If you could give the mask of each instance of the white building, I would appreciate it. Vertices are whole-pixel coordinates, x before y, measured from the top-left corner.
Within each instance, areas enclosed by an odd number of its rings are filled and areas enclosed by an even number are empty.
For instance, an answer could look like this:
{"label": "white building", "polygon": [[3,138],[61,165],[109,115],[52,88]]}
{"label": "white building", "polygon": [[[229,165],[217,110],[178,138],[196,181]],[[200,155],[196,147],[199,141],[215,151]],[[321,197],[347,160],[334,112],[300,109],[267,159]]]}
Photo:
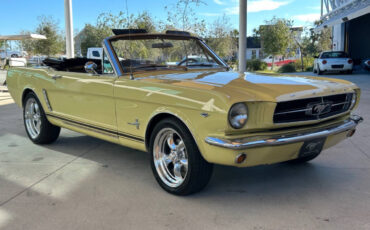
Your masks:
{"label": "white building", "polygon": [[246,58],[247,60],[256,59],[262,59],[263,57],[263,56],[260,39],[256,37],[248,37],[247,40]]}
{"label": "white building", "polygon": [[333,32],[332,41],[333,45],[332,49],[335,51],[345,51],[355,60],[355,64],[359,64],[363,60],[370,57],[370,0],[322,0],[321,9],[321,24],[314,30],[318,32],[324,28],[331,27]]}

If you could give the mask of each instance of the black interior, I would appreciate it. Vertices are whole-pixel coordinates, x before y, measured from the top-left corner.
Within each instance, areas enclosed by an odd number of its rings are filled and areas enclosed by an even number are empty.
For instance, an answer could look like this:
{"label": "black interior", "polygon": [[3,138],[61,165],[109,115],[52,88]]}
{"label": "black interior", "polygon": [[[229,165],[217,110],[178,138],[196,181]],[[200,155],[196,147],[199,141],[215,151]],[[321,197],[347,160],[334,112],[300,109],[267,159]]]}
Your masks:
{"label": "black interior", "polygon": [[90,59],[82,57],[78,57],[76,58],[66,59],[48,58],[43,61],[44,64],[53,68],[56,70],[61,71],[73,72],[86,73],[84,67],[87,62],[91,61],[97,64],[97,66],[98,66],[96,70],[98,74],[101,74],[101,60],[95,59]]}

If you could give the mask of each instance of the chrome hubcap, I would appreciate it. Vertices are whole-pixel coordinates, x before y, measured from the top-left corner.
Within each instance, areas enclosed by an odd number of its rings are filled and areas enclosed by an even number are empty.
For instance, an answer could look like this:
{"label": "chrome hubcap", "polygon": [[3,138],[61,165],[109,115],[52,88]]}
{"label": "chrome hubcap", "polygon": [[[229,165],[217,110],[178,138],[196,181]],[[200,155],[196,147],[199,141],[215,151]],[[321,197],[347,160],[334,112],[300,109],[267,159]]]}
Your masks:
{"label": "chrome hubcap", "polygon": [[34,139],[38,137],[40,133],[41,127],[41,115],[39,106],[34,98],[30,98],[27,102],[25,108],[25,122],[27,130],[32,139]]}
{"label": "chrome hubcap", "polygon": [[171,187],[177,187],[181,185],[185,179],[187,175],[188,169],[188,157],[185,145],[182,138],[174,129],[170,128],[165,128],[160,131],[157,135],[154,141],[154,148],[153,152],[154,162],[155,167],[162,181],[167,185]]}

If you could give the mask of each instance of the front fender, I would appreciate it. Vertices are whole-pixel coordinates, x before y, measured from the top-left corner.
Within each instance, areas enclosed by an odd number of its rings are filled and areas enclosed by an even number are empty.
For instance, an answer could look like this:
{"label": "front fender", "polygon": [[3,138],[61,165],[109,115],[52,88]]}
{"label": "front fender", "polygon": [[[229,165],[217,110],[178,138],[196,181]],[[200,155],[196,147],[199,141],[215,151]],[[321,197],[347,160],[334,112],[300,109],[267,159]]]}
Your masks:
{"label": "front fender", "polygon": [[205,151],[205,145],[206,145],[205,141],[206,136],[217,131],[213,129],[217,123],[221,122],[225,122],[225,117],[220,113],[214,112],[216,113],[207,113],[207,116],[203,111],[195,110],[163,106],[158,108],[152,112],[148,121],[148,124],[146,128],[146,132],[148,132],[149,125],[152,120],[157,116],[165,114],[173,116],[180,120],[183,124],[187,127],[196,143],[204,159],[210,162],[211,157],[209,152]]}

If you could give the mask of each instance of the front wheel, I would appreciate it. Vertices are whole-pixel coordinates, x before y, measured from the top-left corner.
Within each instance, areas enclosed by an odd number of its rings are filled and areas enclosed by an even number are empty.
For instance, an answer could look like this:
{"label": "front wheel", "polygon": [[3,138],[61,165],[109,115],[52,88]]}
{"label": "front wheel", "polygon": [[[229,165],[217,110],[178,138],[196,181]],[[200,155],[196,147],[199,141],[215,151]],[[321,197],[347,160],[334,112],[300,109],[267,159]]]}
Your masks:
{"label": "front wheel", "polygon": [[213,165],[204,160],[200,153],[196,144],[191,134],[183,124],[175,119],[171,118],[159,122],[153,130],[150,141],[150,162],[153,173],[157,181],[162,188],[168,192],[177,195],[188,195],[199,191],[207,185],[211,177],[213,169]]}
{"label": "front wheel", "polygon": [[24,108],[23,112],[24,122],[25,127],[28,137],[36,144],[48,144],[54,142],[58,137],[60,133],[60,127],[55,126],[50,123],[47,119],[44,111],[39,101],[34,93],[28,93],[24,101]]}

